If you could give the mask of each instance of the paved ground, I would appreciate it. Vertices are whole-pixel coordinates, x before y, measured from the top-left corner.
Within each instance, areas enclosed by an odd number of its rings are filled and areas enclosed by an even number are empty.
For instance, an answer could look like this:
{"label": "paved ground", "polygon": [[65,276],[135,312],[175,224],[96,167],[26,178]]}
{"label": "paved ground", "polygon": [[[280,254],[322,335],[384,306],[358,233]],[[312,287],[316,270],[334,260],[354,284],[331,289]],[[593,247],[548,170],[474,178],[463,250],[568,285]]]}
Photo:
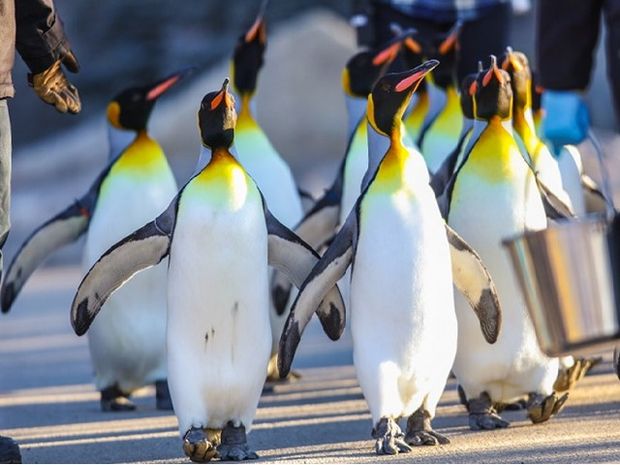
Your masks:
{"label": "paved ground", "polygon": [[[575,390],[561,416],[544,425],[532,426],[519,411],[506,416],[513,422],[511,429],[490,433],[474,433],[466,427],[467,417],[458,402],[453,383],[449,384],[440,404],[435,427],[453,440],[451,445],[434,448],[421,448],[409,454],[392,457],[376,457],[372,451],[373,443],[370,438],[371,421],[350,361],[350,340],[347,335],[338,343],[329,342],[315,325],[303,340],[297,363],[304,377],[300,383],[280,387],[262,398],[254,430],[248,437],[264,461],[309,462],[513,462],[611,462],[620,460],[620,383],[610,372],[609,362],[600,367]],[[73,335],[68,322],[68,306],[80,277],[77,268],[48,268],[38,272],[29,283],[10,314],[0,320],[0,431],[18,439],[22,445],[24,461],[29,463],[96,462],[184,462],[174,416],[155,411],[153,389],[146,389],[137,396],[138,409],[135,413],[112,414],[98,411],[98,394],[92,386],[86,340]]]}

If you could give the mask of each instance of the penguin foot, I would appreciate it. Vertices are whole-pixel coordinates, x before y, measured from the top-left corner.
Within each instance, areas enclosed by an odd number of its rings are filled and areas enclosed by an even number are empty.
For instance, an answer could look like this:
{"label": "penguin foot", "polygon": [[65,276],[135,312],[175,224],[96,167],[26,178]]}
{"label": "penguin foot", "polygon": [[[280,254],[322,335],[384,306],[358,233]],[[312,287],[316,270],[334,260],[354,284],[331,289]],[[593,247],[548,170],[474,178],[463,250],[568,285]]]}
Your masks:
{"label": "penguin foot", "polygon": [[616,347],[614,350],[613,357],[613,366],[617,376],[620,380],[620,348]]}
{"label": "penguin foot", "polygon": [[468,402],[467,397],[463,388],[460,384],[458,385],[457,386],[457,390],[459,401],[459,402],[467,408],[468,404]]}
{"label": "penguin foot", "polygon": [[508,427],[509,423],[501,418],[497,413],[487,392],[483,392],[478,398],[470,399],[468,403],[469,417],[469,425],[471,430],[488,430]]}
{"label": "penguin foot", "polygon": [[250,460],[254,460],[260,457],[248,447],[245,427],[241,423],[237,428],[230,420],[222,431],[221,438],[221,443],[218,448],[218,454],[221,460],[230,460],[235,461]]}
{"label": "penguin foot", "polygon": [[506,404],[507,403],[495,403],[493,407],[498,414],[505,410],[508,411],[518,411],[527,409],[527,401],[524,399],[518,401]]}
{"label": "penguin foot", "polygon": [[412,449],[405,441],[404,435],[399,426],[393,418],[382,417],[373,429],[372,433],[372,437],[376,439],[375,448],[377,455],[394,455],[406,452],[410,452]]}
{"label": "penguin foot", "polygon": [[10,437],[0,436],[0,463],[5,464],[21,464],[22,460],[19,446],[17,442]]}
{"label": "penguin foot", "polygon": [[532,393],[528,403],[528,418],[535,424],[541,423],[549,420],[554,415],[560,412],[568,397],[568,391],[561,396],[560,396],[554,392],[546,397],[540,394]]}
{"label": "penguin foot", "polygon": [[132,411],[136,409],[135,405],[128,397],[128,395],[120,390],[116,384],[101,391],[100,405],[103,412],[109,412]]}
{"label": "penguin foot", "polygon": [[192,462],[205,463],[217,456],[216,444],[210,441],[206,432],[201,428],[193,427],[185,433],[183,440],[183,449],[185,454]]}
{"label": "penguin foot", "polygon": [[156,408],[159,410],[173,410],[172,400],[171,399],[168,385],[167,380],[159,380],[155,382],[156,396]]}
{"label": "penguin foot", "polygon": [[446,437],[432,430],[430,413],[422,408],[420,408],[410,416],[407,422],[407,432],[405,438],[405,442],[412,446],[422,446],[427,445],[432,446],[449,444],[450,440]]}
{"label": "penguin foot", "polygon": [[584,378],[591,368],[598,364],[602,361],[602,357],[594,357],[590,358],[575,358],[574,363],[569,369],[560,369],[558,376],[553,386],[554,390],[562,392],[572,390],[579,381]]}

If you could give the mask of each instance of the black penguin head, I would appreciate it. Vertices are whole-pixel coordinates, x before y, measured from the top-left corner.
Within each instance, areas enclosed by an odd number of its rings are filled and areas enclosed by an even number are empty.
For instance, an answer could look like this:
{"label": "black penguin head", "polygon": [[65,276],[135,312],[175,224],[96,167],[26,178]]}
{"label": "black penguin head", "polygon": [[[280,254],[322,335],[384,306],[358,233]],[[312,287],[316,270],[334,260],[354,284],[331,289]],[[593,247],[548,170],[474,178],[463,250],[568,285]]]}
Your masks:
{"label": "black penguin head", "polygon": [[476,82],[477,75],[475,72],[464,77],[463,81],[461,82],[460,93],[460,104],[462,112],[465,118],[474,119],[474,110],[473,97],[470,91],[471,86]]}
{"label": "black penguin head", "polygon": [[259,12],[254,22],[247,32],[241,35],[238,40],[234,51],[232,64],[233,86],[239,95],[252,95],[256,90],[259,71],[262,67],[264,62],[264,53],[266,48],[267,36],[266,23],[264,17],[264,11],[268,1],[263,1]]}
{"label": "black penguin head", "polygon": [[350,58],[342,72],[342,83],[344,92],[350,96],[366,98],[371,91],[374,84],[388,69],[390,65],[398,55],[400,47],[400,41],[392,41],[382,48],[361,51]]}
{"label": "black penguin head", "polygon": [[425,76],[440,63],[436,60],[430,60],[415,68],[404,72],[387,74],[378,80],[368,98],[367,116],[370,123],[375,130],[384,135],[389,136],[400,122],[405,109],[409,103],[412,95]]}
{"label": "black penguin head", "polygon": [[434,83],[441,88],[445,88],[455,83],[456,68],[458,53],[458,42],[459,36],[462,26],[462,22],[457,22],[447,33],[431,35],[424,40],[420,39],[418,42],[422,47],[422,54],[425,59],[434,59],[440,61],[441,65],[432,73]]}
{"label": "black penguin head", "polygon": [[146,129],[147,124],[152,110],[158,98],[171,88],[193,70],[189,68],[173,74],[163,79],[151,84],[145,86],[129,88],[116,95],[108,105],[107,110],[107,118],[109,123],[113,126],[120,129],[139,131]]}
{"label": "black penguin head", "polygon": [[228,90],[229,80],[227,77],[223,83],[222,88],[218,91],[208,93],[203,99],[198,114],[198,120],[202,143],[206,147],[213,149],[223,147],[228,148],[233,144],[234,132],[237,117],[235,109],[235,101],[233,96]]}
{"label": "black penguin head", "polygon": [[491,64],[489,68],[485,69],[478,73],[475,83],[470,87],[470,91],[475,99],[475,107],[476,117],[480,119],[488,120],[495,116],[499,116],[502,119],[510,118],[512,114],[512,102],[513,96],[510,77],[508,73],[497,66],[497,60],[495,56],[491,55]]}
{"label": "black penguin head", "polygon": [[526,55],[521,52],[513,51],[511,47],[507,47],[506,51],[501,60],[501,68],[510,74],[515,108],[523,108],[530,103],[531,97],[531,90],[530,88],[532,80],[530,67]]}

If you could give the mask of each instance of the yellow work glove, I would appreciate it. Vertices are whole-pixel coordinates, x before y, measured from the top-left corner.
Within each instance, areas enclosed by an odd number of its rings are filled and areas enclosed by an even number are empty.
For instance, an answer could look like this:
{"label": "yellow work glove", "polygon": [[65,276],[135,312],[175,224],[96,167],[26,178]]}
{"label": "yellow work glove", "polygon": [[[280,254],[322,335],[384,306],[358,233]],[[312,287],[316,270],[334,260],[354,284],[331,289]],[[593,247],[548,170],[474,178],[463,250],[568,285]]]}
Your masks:
{"label": "yellow work glove", "polygon": [[81,109],[81,103],[78,91],[69,81],[66,77],[60,65],[64,64],[70,71],[75,73],[79,70],[79,66],[73,53],[69,51],[68,53],[64,54],[63,58],[56,61],[48,68],[40,73],[28,75],[28,80],[37,95],[45,102],[55,107],[59,112],[64,113],[68,112],[74,114],[79,113]]}

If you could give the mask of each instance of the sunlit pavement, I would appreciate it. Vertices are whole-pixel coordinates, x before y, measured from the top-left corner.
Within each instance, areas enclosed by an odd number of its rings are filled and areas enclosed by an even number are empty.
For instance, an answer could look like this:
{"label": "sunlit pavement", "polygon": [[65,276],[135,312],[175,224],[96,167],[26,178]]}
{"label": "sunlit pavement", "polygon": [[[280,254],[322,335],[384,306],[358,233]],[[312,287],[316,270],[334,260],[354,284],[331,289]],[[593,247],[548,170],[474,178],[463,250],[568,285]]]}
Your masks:
{"label": "sunlit pavement", "polygon": [[[274,392],[263,394],[254,428],[248,439],[264,461],[311,462],[563,462],[607,462],[620,460],[620,383],[612,374],[608,360],[577,387],[560,416],[545,424],[533,427],[522,412],[510,412],[505,416],[513,423],[509,429],[493,432],[471,432],[467,426],[467,416],[458,402],[454,384],[451,380],[440,404],[434,426],[453,441],[448,446],[419,448],[406,455],[376,457],[370,437],[371,421],[351,364],[349,335],[337,343],[329,342],[316,323],[302,341],[297,364],[304,378],[298,383],[276,387]],[[0,431],[17,439],[21,445],[24,462],[185,462],[174,416],[154,409],[154,389],[148,387],[134,397],[139,408],[133,413],[103,413],[99,410],[98,395],[91,383],[91,371],[86,340],[74,335],[69,324],[68,308],[80,275],[78,268],[49,268],[38,271],[28,284],[9,315],[0,317]]]}

